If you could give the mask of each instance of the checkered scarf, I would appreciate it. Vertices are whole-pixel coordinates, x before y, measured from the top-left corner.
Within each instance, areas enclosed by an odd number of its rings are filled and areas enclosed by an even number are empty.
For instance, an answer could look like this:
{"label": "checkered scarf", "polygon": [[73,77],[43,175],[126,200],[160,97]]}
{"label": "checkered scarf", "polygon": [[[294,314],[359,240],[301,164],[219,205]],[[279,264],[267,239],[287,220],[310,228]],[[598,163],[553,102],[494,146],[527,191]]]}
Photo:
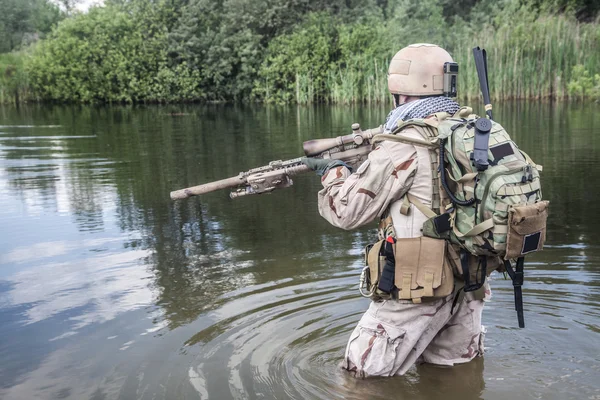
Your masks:
{"label": "checkered scarf", "polygon": [[394,130],[400,122],[415,118],[424,118],[432,114],[439,112],[446,112],[452,115],[456,113],[460,107],[458,103],[447,97],[438,96],[434,97],[430,97],[406,103],[397,107],[388,114],[385,124],[384,133],[388,133]]}

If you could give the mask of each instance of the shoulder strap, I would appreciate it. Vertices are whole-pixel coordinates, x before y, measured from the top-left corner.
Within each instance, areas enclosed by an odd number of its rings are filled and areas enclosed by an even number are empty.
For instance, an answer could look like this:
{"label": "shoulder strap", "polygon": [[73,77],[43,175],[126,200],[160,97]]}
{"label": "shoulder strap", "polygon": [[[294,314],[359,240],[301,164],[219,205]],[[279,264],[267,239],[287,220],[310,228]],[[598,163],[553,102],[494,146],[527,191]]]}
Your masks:
{"label": "shoulder strap", "polygon": [[435,213],[432,209],[428,207],[411,194],[407,193],[404,197],[412,204],[422,213],[427,217],[430,218],[436,217],[438,214]]}

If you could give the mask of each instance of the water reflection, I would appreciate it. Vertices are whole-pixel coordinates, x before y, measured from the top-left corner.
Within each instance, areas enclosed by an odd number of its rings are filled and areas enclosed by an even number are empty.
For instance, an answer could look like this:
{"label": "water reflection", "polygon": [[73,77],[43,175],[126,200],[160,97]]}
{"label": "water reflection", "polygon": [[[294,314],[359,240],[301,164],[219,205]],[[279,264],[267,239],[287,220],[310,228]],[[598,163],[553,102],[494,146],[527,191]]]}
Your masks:
{"label": "water reflection", "polygon": [[544,195],[551,201],[548,250],[532,258],[528,266],[525,304],[527,329],[518,331],[512,303],[512,286],[500,276],[494,276],[495,297],[484,316],[488,331],[486,358],[456,368],[418,367],[402,378],[360,381],[349,378],[337,367],[349,333],[368,303],[356,294],[361,248],[374,237],[369,227],[352,233],[335,230],[316,214],[317,179],[312,176],[297,176],[294,187],[277,193],[231,201],[225,191],[175,203],[168,199],[170,190],[231,176],[271,160],[297,157],[304,140],[347,133],[352,122],[360,121],[365,128],[378,125],[386,115],[384,107],[244,107],[240,106],[90,107],[26,107],[0,110],[0,224],[0,336],[0,398],[17,398],[265,398],[506,398],[529,393],[534,398],[585,398],[596,396],[600,302],[597,234],[600,188],[596,187],[600,118],[591,106],[514,103],[500,106],[496,115],[530,156],[543,166]]}

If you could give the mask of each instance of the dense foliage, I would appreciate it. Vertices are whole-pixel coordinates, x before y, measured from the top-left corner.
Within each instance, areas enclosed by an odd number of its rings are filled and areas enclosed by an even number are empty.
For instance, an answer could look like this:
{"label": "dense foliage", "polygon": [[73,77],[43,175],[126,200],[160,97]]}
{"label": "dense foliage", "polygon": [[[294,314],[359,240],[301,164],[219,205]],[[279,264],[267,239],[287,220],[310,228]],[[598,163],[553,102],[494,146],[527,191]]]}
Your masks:
{"label": "dense foliage", "polygon": [[168,32],[165,26],[165,13],[159,8],[149,5],[135,8],[92,8],[89,13],[76,15],[60,24],[49,39],[38,44],[29,63],[29,75],[31,84],[40,98],[63,101],[95,102],[100,101],[120,101],[129,102],[150,99],[165,101],[196,99],[201,95],[198,86],[200,74],[199,69],[187,68],[185,63],[170,65],[168,57]]}
{"label": "dense foliage", "polygon": [[385,78],[388,61],[398,49],[412,42],[437,43],[447,48],[461,65],[460,90],[462,96],[471,97],[478,94],[477,80],[470,53],[472,46],[480,45],[488,48],[492,91],[496,98],[566,97],[587,98],[599,96],[595,77],[600,71],[600,23],[597,16],[600,6],[593,0],[336,0],[107,0],[104,7],[95,7],[84,13],[72,12],[73,0],[62,0],[64,13],[46,0],[0,0],[0,29],[3,33],[0,51],[15,51],[0,57],[0,100],[50,100],[64,102],[145,102],[200,101],[334,102],[389,101]]}
{"label": "dense foliage", "polygon": [[46,0],[0,0],[0,53],[10,52],[34,41],[48,33],[52,28],[63,16],[58,7]]}

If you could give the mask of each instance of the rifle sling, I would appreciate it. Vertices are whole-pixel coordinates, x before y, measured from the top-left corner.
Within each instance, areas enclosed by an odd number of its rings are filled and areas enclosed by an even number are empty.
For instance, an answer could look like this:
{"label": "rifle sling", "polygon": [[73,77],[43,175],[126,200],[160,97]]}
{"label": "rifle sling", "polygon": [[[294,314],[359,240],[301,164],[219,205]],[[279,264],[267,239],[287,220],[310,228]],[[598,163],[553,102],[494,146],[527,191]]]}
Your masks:
{"label": "rifle sling", "polygon": [[518,323],[520,328],[525,328],[524,319],[523,301],[522,292],[522,288],[524,277],[524,257],[519,257],[517,260],[515,269],[514,270],[509,259],[504,261],[505,268],[512,280],[514,289],[515,309],[517,311]]}

